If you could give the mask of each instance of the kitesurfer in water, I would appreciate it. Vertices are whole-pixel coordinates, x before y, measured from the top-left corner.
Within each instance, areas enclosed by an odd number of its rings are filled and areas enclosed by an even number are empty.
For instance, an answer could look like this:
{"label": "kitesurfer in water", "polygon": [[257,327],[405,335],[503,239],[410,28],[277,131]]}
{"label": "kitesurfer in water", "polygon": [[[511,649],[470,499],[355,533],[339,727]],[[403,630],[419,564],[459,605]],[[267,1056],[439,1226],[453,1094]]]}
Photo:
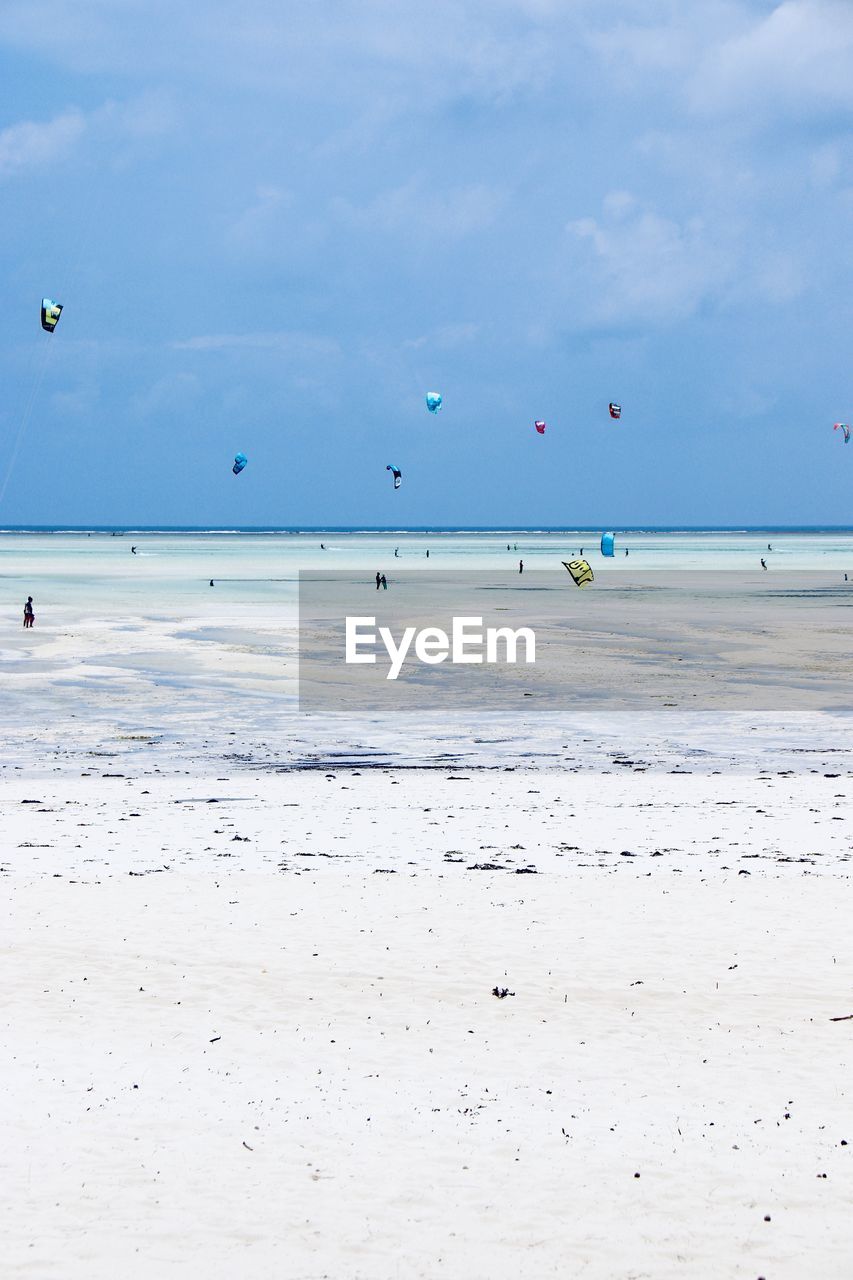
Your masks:
{"label": "kitesurfer in water", "polygon": [[23,617],[23,627],[26,629],[32,628],[34,620],[33,597],[29,596],[24,606]]}

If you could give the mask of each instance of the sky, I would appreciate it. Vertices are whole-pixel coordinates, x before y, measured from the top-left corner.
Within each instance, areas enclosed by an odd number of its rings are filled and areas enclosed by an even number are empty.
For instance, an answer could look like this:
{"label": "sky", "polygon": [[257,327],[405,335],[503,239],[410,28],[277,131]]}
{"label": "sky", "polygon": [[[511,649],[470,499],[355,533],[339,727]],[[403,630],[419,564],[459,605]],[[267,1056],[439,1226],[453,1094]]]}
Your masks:
{"label": "sky", "polygon": [[[853,524],[853,451],[831,425],[853,417],[853,76],[853,4],[842,0],[338,0],[2,0],[0,29],[0,524],[571,526]],[[43,294],[66,308],[52,337],[38,325]],[[443,411],[427,413],[426,391],[443,393]],[[250,458],[239,478],[229,469],[237,450]],[[395,494],[386,463],[402,468],[403,486]],[[609,419],[608,401],[622,404],[621,421]]]}

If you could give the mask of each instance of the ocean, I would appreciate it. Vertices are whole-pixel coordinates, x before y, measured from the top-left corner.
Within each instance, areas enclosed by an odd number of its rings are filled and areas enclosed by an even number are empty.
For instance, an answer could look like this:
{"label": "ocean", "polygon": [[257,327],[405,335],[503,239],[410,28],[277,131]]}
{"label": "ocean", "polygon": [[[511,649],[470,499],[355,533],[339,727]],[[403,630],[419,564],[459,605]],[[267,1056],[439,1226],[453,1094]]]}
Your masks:
{"label": "ocean", "polygon": [[520,559],[526,572],[559,569],[562,561],[582,554],[600,574],[627,567],[637,570],[753,570],[764,557],[770,572],[825,570],[853,574],[853,529],[617,530],[615,559],[605,560],[599,552],[601,530],[394,530],[318,529],[309,531],[253,529],[190,530],[118,529],[58,529],[0,530],[0,607],[6,615],[18,613],[27,595],[38,596],[41,609],[63,608],[79,618],[107,605],[112,610],[207,610],[211,578],[217,586],[217,600],[262,609],[294,600],[299,570],[353,570],[390,575],[396,568],[517,572]]}

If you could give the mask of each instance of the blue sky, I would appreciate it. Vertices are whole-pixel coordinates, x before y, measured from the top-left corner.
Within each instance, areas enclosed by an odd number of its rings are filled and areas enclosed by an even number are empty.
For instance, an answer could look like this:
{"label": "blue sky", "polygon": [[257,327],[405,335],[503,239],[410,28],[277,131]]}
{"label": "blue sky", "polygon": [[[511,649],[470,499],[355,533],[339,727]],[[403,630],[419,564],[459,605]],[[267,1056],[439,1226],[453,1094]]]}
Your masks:
{"label": "blue sky", "polygon": [[[1,487],[45,351],[48,359],[0,512],[0,523],[339,524],[853,524],[853,455],[831,423],[853,417],[853,134],[853,6],[845,1],[507,0],[240,0],[6,0],[0,11],[0,393]],[[44,293],[66,305],[55,336],[41,333],[37,309]],[[443,413],[429,416],[422,397],[433,388],[445,395]],[[239,479],[229,469],[238,449],[251,459]],[[394,494],[386,462],[402,467],[403,487]],[[622,422],[609,421],[608,400],[623,404]]]}

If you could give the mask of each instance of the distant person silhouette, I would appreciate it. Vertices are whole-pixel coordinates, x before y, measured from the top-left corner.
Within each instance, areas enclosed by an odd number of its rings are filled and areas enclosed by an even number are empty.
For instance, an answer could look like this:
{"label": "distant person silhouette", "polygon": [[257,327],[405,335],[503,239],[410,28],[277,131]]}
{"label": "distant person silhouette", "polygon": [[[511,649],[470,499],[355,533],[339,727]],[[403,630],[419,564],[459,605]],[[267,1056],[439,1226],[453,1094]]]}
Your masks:
{"label": "distant person silhouette", "polygon": [[387,590],[387,582],[384,573],[381,576],[381,585],[383,590]]}
{"label": "distant person silhouette", "polygon": [[763,570],[767,570],[767,566],[766,561],[762,558],[761,558],[760,562]]}
{"label": "distant person silhouette", "polygon": [[34,621],[33,598],[29,596],[24,606],[23,617],[23,627],[26,629],[32,628]]}
{"label": "distant person silhouette", "polygon": [[376,586],[377,591],[380,589],[382,577],[378,570],[375,576]]}
{"label": "distant person silhouette", "polygon": [[519,568],[518,570],[519,574],[522,574],[524,569],[523,560],[519,560]]}

